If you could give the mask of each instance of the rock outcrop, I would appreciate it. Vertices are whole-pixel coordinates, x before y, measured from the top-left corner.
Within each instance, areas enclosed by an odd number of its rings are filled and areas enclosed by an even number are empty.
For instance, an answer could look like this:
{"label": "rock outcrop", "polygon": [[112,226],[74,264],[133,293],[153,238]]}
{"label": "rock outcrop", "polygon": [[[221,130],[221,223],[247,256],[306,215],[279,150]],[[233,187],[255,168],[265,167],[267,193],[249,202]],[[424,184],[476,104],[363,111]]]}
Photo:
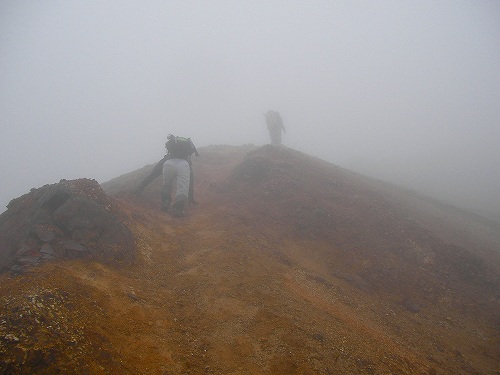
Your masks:
{"label": "rock outcrop", "polygon": [[36,265],[43,261],[58,258],[78,258],[91,257],[110,262],[130,262],[134,256],[134,238],[127,226],[119,219],[117,210],[112,201],[103,191],[95,180],[86,179],[62,180],[56,184],[46,185],[37,189],[32,189],[29,193],[11,201],[7,207],[7,211],[0,215],[0,271],[10,270],[21,273],[25,266]]}

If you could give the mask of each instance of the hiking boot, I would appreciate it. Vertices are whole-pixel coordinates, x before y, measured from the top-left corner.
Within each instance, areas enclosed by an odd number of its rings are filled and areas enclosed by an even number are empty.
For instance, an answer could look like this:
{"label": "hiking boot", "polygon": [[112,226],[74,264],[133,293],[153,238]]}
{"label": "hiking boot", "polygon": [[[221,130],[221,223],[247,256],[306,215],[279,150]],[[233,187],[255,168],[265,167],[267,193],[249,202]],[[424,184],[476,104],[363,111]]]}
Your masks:
{"label": "hiking boot", "polygon": [[186,204],[188,198],[182,195],[177,197],[175,202],[172,206],[172,214],[177,217],[184,216],[184,208]]}
{"label": "hiking boot", "polygon": [[181,209],[176,209],[172,208],[171,212],[172,216],[177,217],[181,217],[185,216],[185,214],[183,210]]}

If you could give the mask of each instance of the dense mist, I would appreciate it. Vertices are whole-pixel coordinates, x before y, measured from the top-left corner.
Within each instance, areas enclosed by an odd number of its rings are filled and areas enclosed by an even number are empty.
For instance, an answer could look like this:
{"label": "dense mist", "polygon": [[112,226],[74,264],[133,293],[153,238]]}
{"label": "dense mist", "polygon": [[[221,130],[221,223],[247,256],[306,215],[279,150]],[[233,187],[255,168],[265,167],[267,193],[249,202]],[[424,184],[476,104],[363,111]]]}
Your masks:
{"label": "dense mist", "polygon": [[451,204],[500,220],[500,49],[500,4],[493,1],[395,1],[373,2],[349,1],[249,1],[75,1],[53,2],[3,0],[0,4],[0,206],[1,213],[9,200],[28,192],[31,188],[65,179],[88,177],[102,182],[159,160],[164,155],[164,143],[169,133],[190,137],[198,147],[214,144],[267,144],[269,140],[263,114],[270,109],[279,111],[285,123],[284,145],[350,169],[409,188]]}

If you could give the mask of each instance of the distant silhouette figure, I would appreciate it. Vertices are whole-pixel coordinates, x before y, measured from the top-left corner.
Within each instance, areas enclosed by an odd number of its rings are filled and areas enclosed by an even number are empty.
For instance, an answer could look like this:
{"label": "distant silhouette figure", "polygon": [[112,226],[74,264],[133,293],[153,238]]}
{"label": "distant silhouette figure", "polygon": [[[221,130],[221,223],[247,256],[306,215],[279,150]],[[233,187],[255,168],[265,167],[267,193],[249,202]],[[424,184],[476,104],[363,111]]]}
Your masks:
{"label": "distant silhouette figure", "polygon": [[283,122],[279,112],[270,110],[265,114],[264,114],[266,121],[272,145],[281,145],[281,131],[283,130],[284,133],[286,133],[286,130],[283,124]]}

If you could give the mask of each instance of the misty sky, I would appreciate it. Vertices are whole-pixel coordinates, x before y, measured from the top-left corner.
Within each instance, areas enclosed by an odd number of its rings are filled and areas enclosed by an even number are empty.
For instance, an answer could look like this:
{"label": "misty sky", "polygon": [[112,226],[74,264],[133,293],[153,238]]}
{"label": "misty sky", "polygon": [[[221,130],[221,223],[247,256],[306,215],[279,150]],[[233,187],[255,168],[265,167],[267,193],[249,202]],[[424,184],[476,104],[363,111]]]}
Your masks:
{"label": "misty sky", "polygon": [[102,182],[155,162],[163,156],[165,137],[170,133],[191,137],[198,147],[214,144],[264,144],[270,142],[262,113],[270,109],[280,111],[287,129],[283,144],[361,173],[402,184],[460,206],[500,213],[500,2],[494,0],[368,1],[271,1],[74,0],[46,1],[0,0],[0,213],[9,201],[35,188],[64,179],[89,178]]}

